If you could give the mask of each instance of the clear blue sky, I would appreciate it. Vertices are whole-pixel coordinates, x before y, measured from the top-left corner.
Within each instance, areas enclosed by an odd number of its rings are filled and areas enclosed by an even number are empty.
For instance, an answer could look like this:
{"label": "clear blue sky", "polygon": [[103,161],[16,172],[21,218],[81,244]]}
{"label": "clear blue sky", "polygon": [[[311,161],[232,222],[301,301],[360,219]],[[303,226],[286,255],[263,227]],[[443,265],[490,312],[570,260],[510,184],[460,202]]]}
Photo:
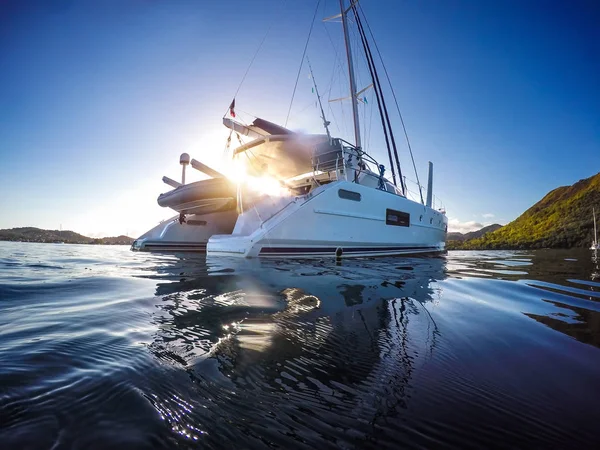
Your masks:
{"label": "clear blue sky", "polygon": [[[5,1],[0,3],[0,228],[24,226],[71,229],[89,235],[140,234],[171,213],[156,205],[156,196],[168,188],[159,180],[164,175],[179,179],[178,155],[186,150],[196,158],[218,166],[227,134],[220,121],[266,31],[272,27],[238,95],[237,109],[283,124],[317,0],[192,1],[162,0]],[[428,159],[435,162],[435,194],[443,200],[454,229],[497,221],[506,224],[550,190],[600,172],[600,3],[596,1],[402,1],[360,0],[391,76],[409,132],[422,182]],[[325,99],[345,96],[346,75],[335,58],[341,50],[341,25],[319,20],[337,13],[337,0],[322,0],[307,52]],[[322,132],[306,68],[302,70],[288,126],[314,132]],[[370,129],[367,150],[386,163],[373,100],[360,108]],[[334,104],[326,109],[336,134],[349,138],[350,105]],[[415,179],[403,144],[401,148],[404,173]],[[364,70],[359,73],[359,87],[368,84]]]}

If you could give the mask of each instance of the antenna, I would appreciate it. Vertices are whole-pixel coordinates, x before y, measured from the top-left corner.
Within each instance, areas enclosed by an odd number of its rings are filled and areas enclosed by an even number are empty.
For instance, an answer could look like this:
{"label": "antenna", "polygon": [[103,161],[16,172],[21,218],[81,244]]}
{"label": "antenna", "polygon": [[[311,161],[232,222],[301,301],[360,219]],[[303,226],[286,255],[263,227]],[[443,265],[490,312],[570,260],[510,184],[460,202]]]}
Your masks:
{"label": "antenna", "polygon": [[328,127],[330,124],[330,122],[326,120],[325,115],[322,104],[320,95],[319,94],[315,78],[312,69],[308,56],[307,57],[307,61],[311,77],[314,87],[315,91],[318,101],[321,112],[321,117],[329,140],[331,140],[331,137],[330,132]]}

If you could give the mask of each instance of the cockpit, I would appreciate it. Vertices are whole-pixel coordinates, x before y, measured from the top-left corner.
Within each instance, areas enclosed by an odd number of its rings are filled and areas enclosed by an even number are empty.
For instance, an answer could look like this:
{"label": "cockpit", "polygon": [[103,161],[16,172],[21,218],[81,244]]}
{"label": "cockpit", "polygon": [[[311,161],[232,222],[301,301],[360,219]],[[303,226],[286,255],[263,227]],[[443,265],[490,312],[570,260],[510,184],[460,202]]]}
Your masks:
{"label": "cockpit", "polygon": [[[402,191],[383,176],[383,166],[379,166],[373,158],[340,139],[332,139],[325,135],[308,135],[293,133],[262,136],[234,150],[234,164],[242,165],[246,174],[252,177],[275,179],[284,188],[289,189],[293,195],[305,195],[319,186],[342,179],[398,195],[403,196]],[[379,174],[374,170],[373,165],[379,169]]]}

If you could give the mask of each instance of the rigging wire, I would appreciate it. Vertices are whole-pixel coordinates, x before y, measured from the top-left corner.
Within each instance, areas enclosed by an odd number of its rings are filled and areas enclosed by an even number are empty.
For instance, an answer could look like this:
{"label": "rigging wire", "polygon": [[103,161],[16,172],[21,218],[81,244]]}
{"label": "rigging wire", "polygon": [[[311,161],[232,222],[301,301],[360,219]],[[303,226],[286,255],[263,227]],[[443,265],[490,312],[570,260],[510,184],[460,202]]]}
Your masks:
{"label": "rigging wire", "polygon": [[299,117],[300,115],[311,107],[314,107],[314,100],[311,100],[311,101],[307,103],[293,115],[290,117],[293,119]]}
{"label": "rigging wire", "polygon": [[[335,44],[328,27],[325,22],[321,22],[334,51],[332,74],[330,82],[331,87],[328,102],[328,112],[330,112],[334,123],[338,131],[338,133],[346,135],[348,134],[348,124],[345,118],[344,101],[339,101],[339,110],[342,118],[341,122],[337,120],[334,109],[331,102],[331,94],[334,85],[338,87],[339,91],[336,95],[337,98],[341,98],[345,96],[345,91],[341,90],[340,86],[349,84],[348,74],[347,70],[344,70],[344,63],[340,57],[338,50],[339,44]],[[327,22],[334,22],[341,23],[341,21],[328,20]],[[327,3],[325,0],[323,11]],[[342,124],[340,128],[340,123]]]}
{"label": "rigging wire", "polygon": [[399,107],[398,101],[393,87],[386,67],[383,61],[383,59],[372,31],[362,7],[359,2],[358,6],[364,18],[367,28],[374,44],[385,74],[392,93],[393,98],[396,106],[397,111],[399,115],[412,162],[414,171],[417,179],[417,183],[419,187],[419,191],[422,204],[425,204],[421,190],[421,186],[413,154],[412,149],[403,117]]}
{"label": "rigging wire", "polygon": [[307,49],[310,39],[314,25],[315,20],[321,0],[318,0],[312,20],[307,38],[302,56],[295,83],[290,103],[284,127],[287,127],[287,125],[289,118],[298,83]]}
{"label": "rigging wire", "polygon": [[397,167],[402,190],[405,191],[405,187],[400,164],[395,140],[383,94],[377,70],[375,66],[371,51],[362,24],[362,22],[354,3],[352,7],[358,27],[367,59],[369,62],[369,69],[374,83],[374,87],[379,90],[379,96],[381,99],[381,105],[383,112],[385,115],[385,121],[389,130],[390,138],[393,150],[394,157]]}
{"label": "rigging wire", "polygon": [[[368,46],[366,42],[366,37],[361,33],[361,38],[362,44],[367,55],[367,61],[370,74],[372,79],[378,106],[379,113],[387,149],[393,183],[397,187],[396,174],[394,166],[388,133],[388,126],[391,135],[391,127],[389,127],[389,120],[387,126],[384,117],[384,112],[385,104],[382,98],[382,94],[380,91],[380,86],[376,77],[376,72],[374,72],[373,62],[371,58],[368,57]],[[400,172],[400,181],[403,188],[402,176]],[[356,16],[356,11],[353,7],[355,14]],[[359,32],[361,29],[359,25]]]}
{"label": "rigging wire", "polygon": [[331,134],[330,136],[329,126],[330,122],[326,120],[326,117],[323,108],[317,85],[308,56],[307,54],[306,58],[310,73],[311,78],[313,82],[314,88],[315,93],[317,98],[321,113],[321,117],[323,121],[323,125],[326,131],[329,140],[331,140]]}
{"label": "rigging wire", "polygon": [[[276,20],[273,20],[269,26],[259,45],[250,62],[237,88],[233,97],[235,99],[237,96],[251,68],[262,47],[272,28]],[[284,0],[284,4],[283,9],[285,9],[286,0]],[[224,115],[231,109],[228,107]]]}
{"label": "rigging wire", "polygon": [[[368,137],[366,137],[366,141],[369,146],[370,146],[370,142],[372,129],[372,125],[373,109],[371,106],[369,109],[370,112],[369,117],[368,133]],[[374,93],[372,91],[370,96],[371,100],[370,99],[370,104],[372,104],[373,100]]]}
{"label": "rigging wire", "polygon": [[[351,37],[354,41],[350,49],[353,51],[353,61],[356,61],[355,68],[360,67],[358,63],[363,64],[366,60],[365,53],[358,50],[361,38],[358,32],[353,28],[350,29],[352,35]],[[351,98],[353,100],[357,102],[357,106],[359,110],[360,119],[359,123],[363,124],[361,134],[363,141],[366,135],[366,109],[363,98],[360,98],[356,92],[354,95],[355,99]],[[355,69],[355,76],[357,88],[357,92],[362,91],[366,84],[362,80],[361,71]],[[363,142],[362,149],[365,152],[366,147]]]}
{"label": "rigging wire", "polygon": [[[349,83],[348,76],[347,72],[343,68],[343,64],[340,57],[339,58],[338,46],[334,43],[328,28],[326,24],[322,23],[333,49],[334,53],[334,59],[333,70],[332,74],[331,83],[333,83],[333,79],[335,74],[335,69],[338,69],[344,78],[344,83]],[[342,83],[338,83],[339,86]]]}
{"label": "rigging wire", "polygon": [[[328,112],[330,112],[333,118],[333,122],[335,125],[339,133],[341,133],[339,126],[330,102],[331,98],[331,93],[333,90],[334,83],[334,79],[336,74],[336,70],[338,67],[338,60],[337,51],[335,47],[333,47],[335,55],[332,70],[330,81],[330,87],[328,93]],[[330,36],[330,40],[333,46],[333,43]]]}
{"label": "rigging wire", "polygon": [[[347,76],[345,71],[344,71],[336,49],[334,46],[335,54],[334,65],[332,71],[331,82],[330,80],[331,87],[328,99],[328,106],[334,120],[335,125],[338,131],[338,133],[342,133],[339,123],[335,115],[334,109],[331,102],[331,93],[334,89],[335,85],[338,89],[338,93],[337,97],[341,97],[343,95],[340,89],[341,84],[340,77],[341,79],[340,72],[345,76]],[[341,123],[343,124],[344,130],[345,135],[347,131],[346,123],[344,117],[343,103],[340,103],[342,119]]]}

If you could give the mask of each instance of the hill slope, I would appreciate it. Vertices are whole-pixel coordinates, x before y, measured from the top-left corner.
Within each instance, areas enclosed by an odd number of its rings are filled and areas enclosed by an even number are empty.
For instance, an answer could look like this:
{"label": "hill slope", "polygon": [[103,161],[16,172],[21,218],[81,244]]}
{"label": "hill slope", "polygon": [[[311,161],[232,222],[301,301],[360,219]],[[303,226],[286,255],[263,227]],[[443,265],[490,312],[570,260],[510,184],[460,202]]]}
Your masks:
{"label": "hill slope", "polygon": [[40,242],[50,243],[57,242],[84,244],[108,244],[131,245],[134,239],[124,236],[101,238],[97,239],[84,236],[73,231],[45,230],[33,227],[20,227],[22,228],[0,229],[0,241]]}
{"label": "hill slope", "polygon": [[492,232],[502,227],[502,225],[498,224],[492,224],[475,231],[465,233],[455,232],[448,233],[447,238],[448,241],[464,241],[481,237],[485,234]]}
{"label": "hill slope", "polygon": [[565,186],[552,190],[541,200],[526,211],[514,221],[495,231],[478,238],[463,242],[460,248],[508,249],[531,248],[551,248],[589,247],[593,238],[593,223],[592,208],[596,207],[597,219],[600,215],[600,173],[589,178],[581,180],[571,186]]}

